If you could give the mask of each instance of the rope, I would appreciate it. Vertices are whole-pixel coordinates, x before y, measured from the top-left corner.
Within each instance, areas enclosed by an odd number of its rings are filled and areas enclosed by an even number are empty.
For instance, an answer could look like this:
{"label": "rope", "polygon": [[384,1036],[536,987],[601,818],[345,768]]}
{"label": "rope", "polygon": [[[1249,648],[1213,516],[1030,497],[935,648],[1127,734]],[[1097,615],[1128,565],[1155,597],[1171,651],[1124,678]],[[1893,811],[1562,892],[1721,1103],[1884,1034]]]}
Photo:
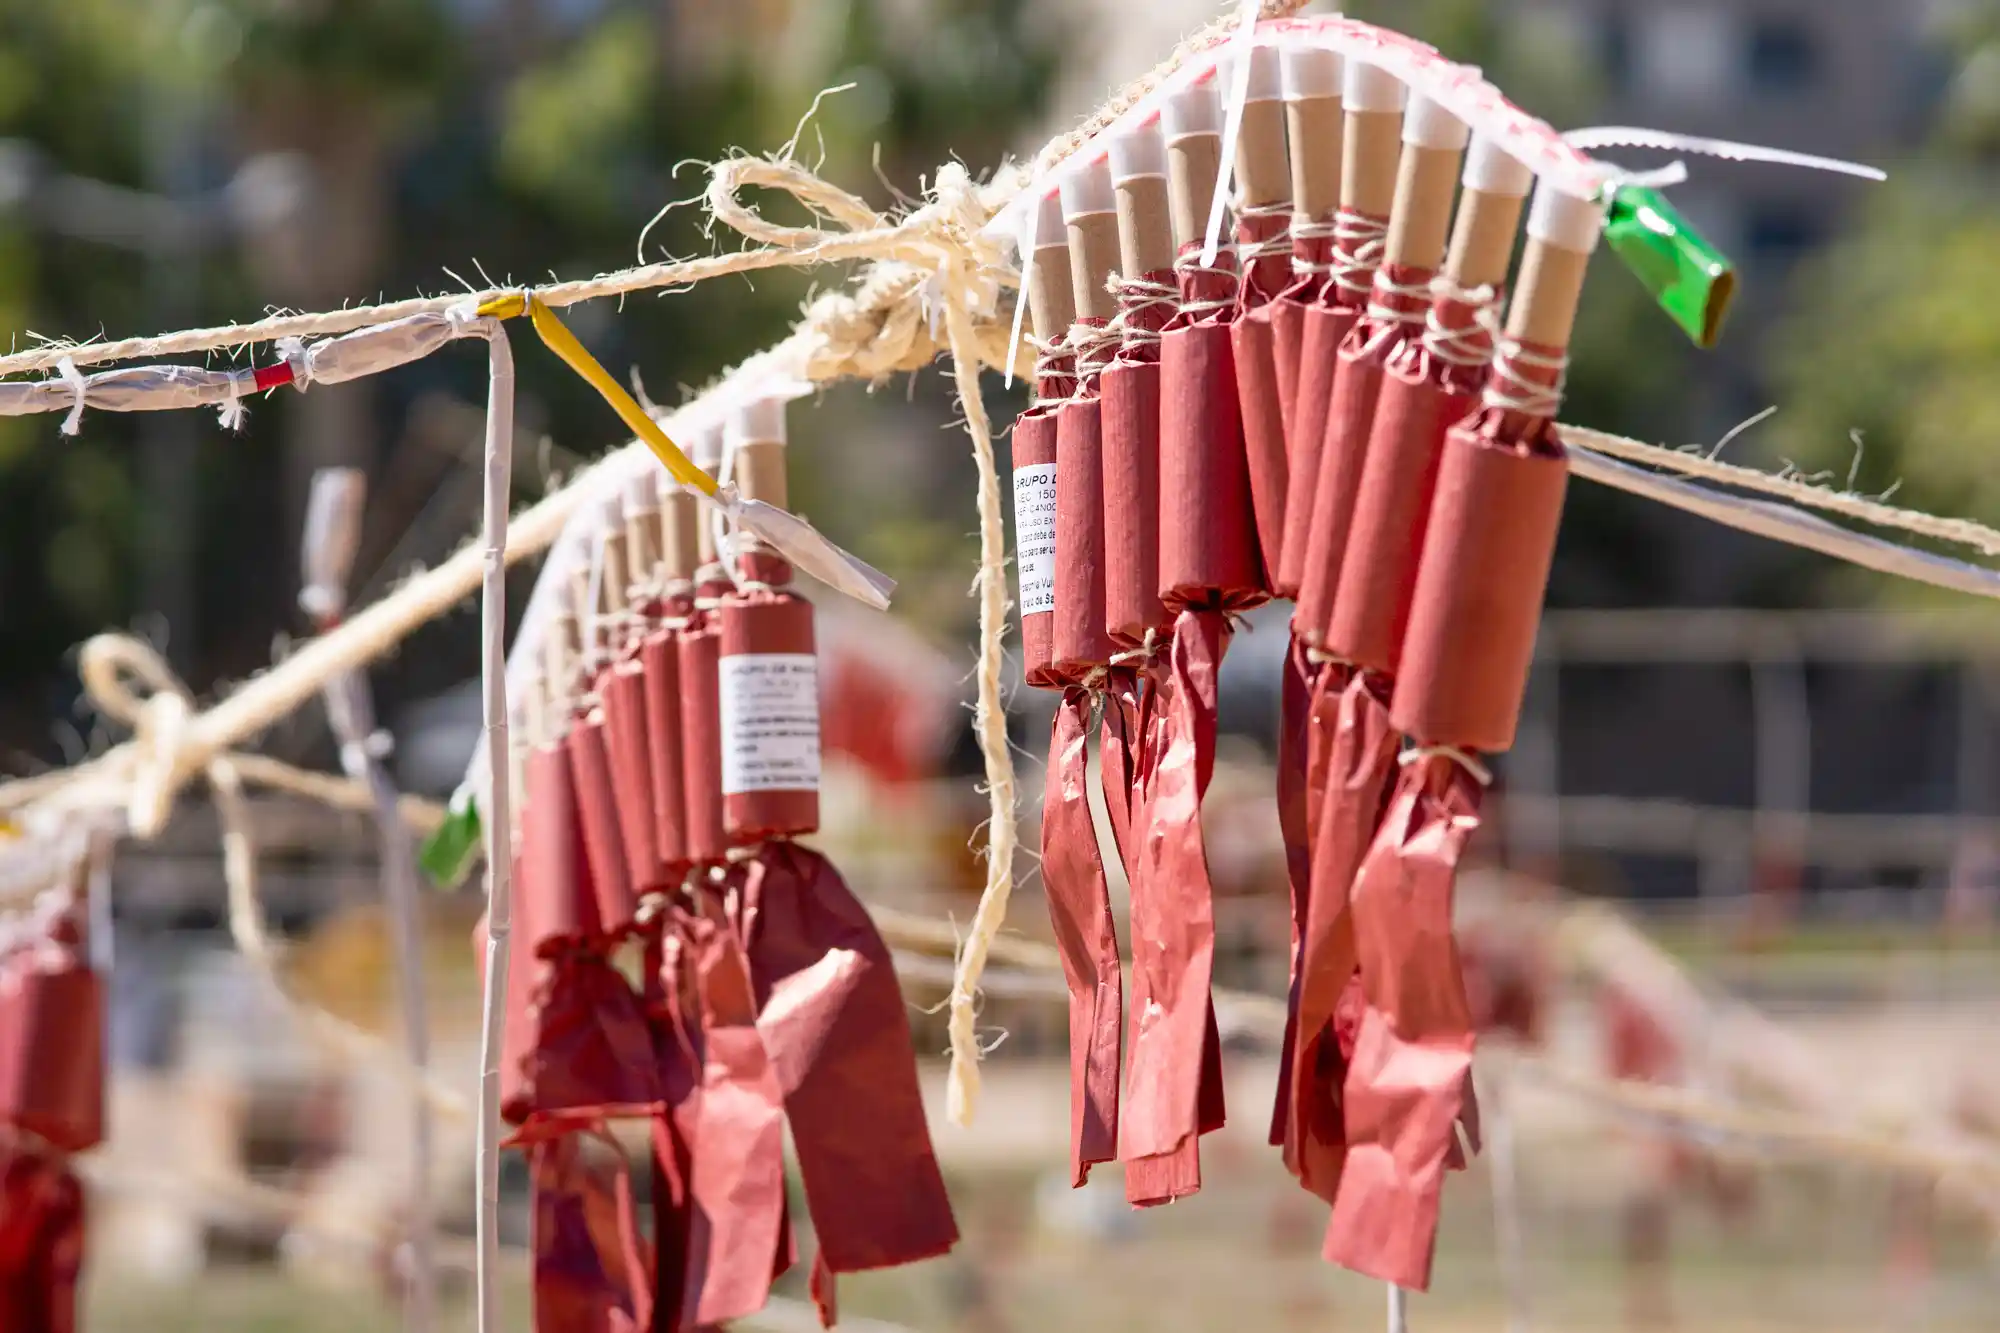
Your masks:
{"label": "rope", "polygon": [[1582,427],[1565,425],[1558,428],[1564,443],[1573,449],[1586,450],[1741,489],[1779,497],[1873,526],[1904,531],[1930,540],[1970,547],[1988,556],[2000,556],[2000,531],[1971,520],[1944,518],[1901,507],[1849,491],[1838,490],[1790,475],[1774,474],[1720,460],[1710,453],[1668,448]]}
{"label": "rope", "polygon": [[[460,1118],[468,1113],[463,1097],[443,1083],[427,1078],[419,1081],[402,1056],[369,1033],[291,995],[284,986],[258,891],[255,847],[242,776],[230,755],[209,757],[201,770],[211,789],[221,830],[228,927],[233,943],[263,983],[300,1018],[308,1033],[343,1057],[379,1060],[406,1083],[414,1082],[433,1107]],[[99,635],[84,644],[78,665],[85,689],[101,712],[134,728],[151,748],[167,747],[190,718],[190,696],[165,661],[150,645],[126,635]],[[152,690],[148,697],[134,692],[127,681],[136,680]],[[135,781],[134,800],[151,799]]]}

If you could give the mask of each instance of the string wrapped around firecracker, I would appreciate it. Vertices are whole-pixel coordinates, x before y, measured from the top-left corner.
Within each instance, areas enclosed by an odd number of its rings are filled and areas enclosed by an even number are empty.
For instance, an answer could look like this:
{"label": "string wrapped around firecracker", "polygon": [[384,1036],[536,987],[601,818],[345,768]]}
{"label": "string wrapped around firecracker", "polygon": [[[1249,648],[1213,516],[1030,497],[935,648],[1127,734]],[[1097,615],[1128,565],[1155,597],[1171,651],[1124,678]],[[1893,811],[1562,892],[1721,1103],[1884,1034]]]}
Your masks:
{"label": "string wrapped around firecracker", "polygon": [[1061,685],[1048,751],[1041,836],[1043,885],[1070,994],[1071,1178],[1080,1187],[1093,1164],[1114,1160],[1123,1020],[1122,972],[1106,874],[1089,800],[1088,739],[1095,713],[1104,703],[1111,659],[1117,649],[1106,628],[1103,426],[1098,377],[1118,344],[1115,300],[1109,285],[1119,261],[1118,221],[1108,163],[1100,156],[1065,174],[1059,187],[1076,318],[1067,335],[1076,374],[1072,396],[1056,406],[1056,503],[1051,672]]}
{"label": "string wrapped around firecracker", "polygon": [[102,979],[85,952],[83,897],[88,891],[80,862],[72,875],[51,886],[28,914],[10,924],[10,934],[0,945],[0,1328],[23,1333],[76,1333],[78,1294],[86,1236],[84,1194],[68,1158],[100,1144],[104,1135],[104,1000]]}
{"label": "string wrapped around firecracker", "polygon": [[1132,822],[1139,844],[1132,896],[1133,1028],[1118,1135],[1129,1201],[1143,1205],[1168,1202],[1200,1189],[1199,1135],[1221,1127],[1224,1117],[1220,1048],[1210,991],[1214,944],[1212,892],[1200,819],[1201,800],[1212,772],[1216,730],[1217,675],[1231,632],[1230,616],[1267,599],[1235,383],[1230,327],[1236,316],[1234,259],[1225,249],[1214,266],[1201,263],[1203,227],[1219,174],[1221,115],[1213,73],[1170,97],[1164,109],[1169,161],[1170,209],[1179,246],[1180,306],[1161,338],[1159,590],[1174,619],[1167,665],[1160,674],[1140,767],[1142,810]]}
{"label": "string wrapped around firecracker", "polygon": [[1230,328],[1236,386],[1260,559],[1267,589],[1280,566],[1288,472],[1287,441],[1273,318],[1276,302],[1290,281],[1292,195],[1278,49],[1258,45],[1241,57],[1249,64],[1236,141],[1234,166],[1236,259],[1239,272],[1236,317]]}
{"label": "string wrapped around firecracker", "polygon": [[1352,553],[1355,506],[1386,366],[1420,342],[1434,276],[1445,259],[1453,195],[1467,136],[1466,126],[1435,101],[1413,94],[1403,120],[1389,231],[1368,307],[1342,344],[1322,448],[1320,501],[1325,527],[1316,526],[1295,625],[1308,645],[1306,685],[1305,817],[1309,822],[1310,883],[1298,957],[1283,1139],[1286,1163],[1305,1188],[1331,1201],[1345,1154],[1340,1102],[1347,1057],[1335,1016],[1355,971],[1348,891],[1395,775],[1393,730],[1388,723],[1386,677],[1365,671],[1329,633],[1336,601],[1322,591],[1337,587]]}
{"label": "string wrapped around firecracker", "polygon": [[1482,408],[1447,433],[1423,541],[1390,713],[1393,726],[1411,739],[1390,804],[1354,882],[1352,912],[1364,1003],[1344,1096],[1348,1152],[1323,1249],[1327,1259],[1409,1289],[1425,1289],[1429,1281],[1442,1182],[1468,1102],[1474,1035],[1451,925],[1456,867],[1477,824],[1487,772],[1479,756],[1507,750],[1513,740],[1560,518],[1568,468],[1554,425],[1578,297],[1605,216],[1601,201],[1572,196],[1546,181],[1538,188],[1528,225],[1529,240],[1508,321],[1486,383]]}
{"label": "string wrapped around firecracker", "polygon": [[[740,534],[733,540],[735,587],[720,600],[720,728],[725,821],[735,860],[736,926],[745,949],[756,1005],[751,1035],[760,1035],[780,1087],[818,1248],[809,1285],[824,1324],[835,1320],[837,1275],[906,1264],[946,1253],[959,1236],[930,1140],[916,1076],[913,1040],[889,949],[865,909],[827,859],[794,840],[818,830],[820,765],[817,657],[812,604],[791,589],[792,568],[771,549]],[[783,402],[767,399],[731,416],[730,469],[741,494],[782,507],[786,504]]]}
{"label": "string wrapped around firecracker", "polygon": [[1173,618],[1159,595],[1159,537],[1160,349],[1163,330],[1178,307],[1165,145],[1157,113],[1109,140],[1108,155],[1117,215],[1121,271],[1114,283],[1120,341],[1116,356],[1100,377],[1106,629],[1118,649],[1106,674],[1107,703],[1100,744],[1102,780],[1110,824],[1130,883],[1138,879],[1137,841],[1130,831],[1139,785],[1141,751]]}

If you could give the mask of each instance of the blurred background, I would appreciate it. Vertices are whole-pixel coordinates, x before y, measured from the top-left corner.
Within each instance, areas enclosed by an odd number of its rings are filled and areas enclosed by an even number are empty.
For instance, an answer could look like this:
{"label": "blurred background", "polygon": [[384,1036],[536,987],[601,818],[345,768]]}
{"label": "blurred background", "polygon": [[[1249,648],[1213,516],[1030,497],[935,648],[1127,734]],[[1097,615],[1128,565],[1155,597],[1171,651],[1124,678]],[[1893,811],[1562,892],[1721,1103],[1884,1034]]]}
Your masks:
{"label": "blurred background", "polygon": [[[699,193],[705,160],[785,143],[820,89],[838,86],[797,138],[807,164],[888,209],[951,156],[982,172],[1065,128],[1215,11],[1187,0],[0,0],[0,317],[13,337],[125,335],[500,281],[571,277],[710,248],[698,208],[659,209]],[[1807,1070],[1777,1099],[1957,1141],[2000,1137],[1987,1035],[2000,1012],[1999,624],[1986,612],[1581,483],[1572,487],[1520,746],[1507,758],[1468,902],[1494,905],[1489,975],[1532,977],[1541,1044],[1624,1076],[1734,1089],[1759,1064]],[[1669,445],[1710,445],[1773,405],[1724,455],[1948,515],[1999,517],[2000,280],[2000,3],[1983,0],[1355,0],[1346,11],[1428,39],[1561,128],[1618,123],[1743,140],[1880,164],[1888,184],[1696,158],[1673,200],[1740,265],[1740,299],[1717,351],[1695,353],[1627,276],[1605,262],[1587,292],[1564,419]],[[0,422],[0,753],[13,774],[76,761],[108,739],[79,699],[72,646],[106,626],[145,634],[204,696],[248,676],[299,635],[297,534],[312,473],[345,464],[370,476],[356,604],[453,551],[477,527],[484,365],[449,353],[373,380],[255,402],[239,434],[200,414],[91,414],[72,440],[47,416]],[[117,862],[116,1133],[102,1184],[89,1327],[310,1330],[394,1325],[378,1247],[394,1228],[400,1130],[385,1073],[331,1062],[227,950],[214,815],[190,798],[167,836]],[[1421,1327],[1608,1327],[1675,1320],[1716,1329],[1994,1327],[1996,1198],[1716,1141],[1667,1143],[1660,1128],[1524,1084],[1509,1206],[1495,1212],[1490,1164],[1452,1184],[1437,1294],[1416,1306]],[[1061,1010],[1033,993],[988,1002],[997,1048],[981,1128],[938,1131],[969,1239],[959,1258],[854,1286],[847,1308],[934,1328],[1366,1326],[1381,1294],[1317,1264],[1318,1216],[1261,1143],[1269,1035],[1243,1029],[1236,1123],[1213,1151],[1206,1192],[1173,1211],[1129,1215],[1118,1191],[1049,1189],[1065,1134]],[[829,845],[870,900],[963,921],[979,888],[977,758],[968,730],[974,472],[935,369],[899,383],[835,388],[791,412],[794,501],[830,534],[901,579],[895,628],[829,607]],[[1225,673],[1225,755],[1210,807],[1222,907],[1220,981],[1272,995],[1284,987],[1283,869],[1268,792],[1283,613],[1257,617]],[[377,1023],[387,980],[367,822],[271,797],[256,807],[263,886],[301,988],[335,1009]],[[664,405],[784,332],[821,275],[776,272],[573,309],[574,331]],[[469,606],[414,637],[372,676],[404,789],[440,797],[457,784],[477,733],[476,618]],[[611,416],[549,356],[522,355],[515,484],[524,505],[621,439]],[[1704,1015],[1752,1002],[1782,1026],[1725,1059],[1614,950],[1548,948],[1583,901],[1635,918]],[[444,1067],[471,1072],[471,899],[434,899],[433,1010]],[[1031,847],[1047,701],[1013,690]],[[269,754],[331,768],[325,716],[309,709],[266,738]],[[1015,925],[1046,934],[1030,858]],[[446,1142],[455,1198],[469,1180],[469,1131]],[[941,1028],[919,1008],[920,1049],[942,1050]],[[1023,404],[992,382],[988,403],[1002,419]],[[887,660],[899,691],[869,690]]]}

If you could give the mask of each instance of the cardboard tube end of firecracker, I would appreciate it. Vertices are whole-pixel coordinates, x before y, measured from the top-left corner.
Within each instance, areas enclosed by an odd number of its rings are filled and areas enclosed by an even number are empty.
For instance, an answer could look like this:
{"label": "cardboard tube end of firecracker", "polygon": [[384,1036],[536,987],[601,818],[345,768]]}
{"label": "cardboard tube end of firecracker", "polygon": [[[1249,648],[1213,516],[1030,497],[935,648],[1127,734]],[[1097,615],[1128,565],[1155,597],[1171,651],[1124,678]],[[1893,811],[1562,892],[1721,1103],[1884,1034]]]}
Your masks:
{"label": "cardboard tube end of firecracker", "polygon": [[1064,199],[1073,295],[1078,318],[1101,321],[1107,325],[1117,314],[1117,303],[1109,288],[1109,278],[1118,271],[1121,246],[1115,196],[1102,158],[1081,174],[1074,192],[1065,181]]}
{"label": "cardboard tube end of firecracker", "polygon": [[1235,154],[1235,172],[1239,207],[1264,208],[1287,205],[1291,202],[1291,172],[1286,140],[1287,130],[1285,104],[1274,97],[1247,101],[1243,108]]}
{"label": "cardboard tube end of firecracker", "polygon": [[1444,272],[1460,289],[1499,288],[1504,285],[1532,174],[1489,136],[1475,136],[1462,180],[1464,186],[1451,236]]}
{"label": "cardboard tube end of firecracker", "polygon": [[662,474],[655,469],[647,469],[630,478],[622,490],[623,519],[628,549],[628,577],[633,586],[652,580],[660,561],[660,503]]}
{"label": "cardboard tube end of firecracker", "polygon": [[1482,436],[1476,419],[1453,428],[1446,438],[1415,586],[1391,712],[1395,727],[1424,744],[1450,745],[1484,754],[1510,749],[1527,681],[1566,488],[1567,465],[1558,448],[1506,443]]}
{"label": "cardboard tube end of firecracker", "polygon": [[702,523],[699,503],[693,493],[683,487],[673,486],[663,492],[660,502],[662,560],[665,576],[671,580],[691,580],[702,562],[703,556],[700,530],[706,526]]}
{"label": "cardboard tube end of firecracker", "polygon": [[1171,270],[1175,254],[1167,179],[1162,174],[1135,176],[1119,180],[1116,186],[1117,219],[1122,273],[1127,279],[1138,279]]}
{"label": "cardboard tube end of firecracker", "polygon": [[1064,337],[1076,316],[1074,297],[1069,265],[1069,251],[1058,204],[1056,222],[1045,243],[1036,247],[1027,279],[1031,316],[1036,337],[1044,343],[1052,343]]}
{"label": "cardboard tube end of firecracker", "polygon": [[1544,182],[1535,193],[1527,226],[1529,238],[1508,319],[1507,333],[1514,340],[1557,352],[1567,349],[1590,256],[1603,227],[1604,207],[1600,201],[1576,196]]}
{"label": "cardboard tube end of firecracker", "polygon": [[1385,264],[1435,272],[1445,257],[1460,158],[1458,148],[1423,145],[1406,140],[1400,155],[1394,199],[1385,251]]}
{"label": "cardboard tube end of firecracker", "polygon": [[725,448],[730,461],[731,478],[739,494],[783,510],[788,505],[785,452],[788,435],[784,401],[777,399],[757,399],[736,408],[728,417],[725,427]]}
{"label": "cardboard tube end of firecracker", "polygon": [[1349,211],[1369,217],[1387,219],[1392,213],[1401,154],[1401,111],[1360,108],[1350,98],[1345,107],[1342,142],[1341,205]]}
{"label": "cardboard tube end of firecracker", "polygon": [[1305,101],[1331,98],[1337,100],[1342,99],[1344,86],[1344,61],[1340,52],[1327,47],[1296,45],[1285,48],[1281,54],[1281,81],[1283,97],[1288,101]]}
{"label": "cardboard tube end of firecracker", "polygon": [[1221,113],[1213,79],[1179,91],[1168,99],[1163,115],[1168,148],[1170,213],[1175,241],[1180,246],[1201,243],[1206,230],[1207,214],[1221,169]]}

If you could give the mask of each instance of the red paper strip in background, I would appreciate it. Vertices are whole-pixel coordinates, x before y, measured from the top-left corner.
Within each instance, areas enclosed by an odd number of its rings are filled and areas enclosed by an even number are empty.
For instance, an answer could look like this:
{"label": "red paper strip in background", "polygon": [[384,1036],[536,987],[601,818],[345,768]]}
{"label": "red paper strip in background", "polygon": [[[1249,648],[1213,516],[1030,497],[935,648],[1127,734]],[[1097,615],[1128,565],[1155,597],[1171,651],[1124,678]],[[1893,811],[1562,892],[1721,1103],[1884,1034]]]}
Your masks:
{"label": "red paper strip in background", "polygon": [[816,1285],[830,1302],[832,1275],[907,1264],[947,1252],[959,1237],[924,1118],[908,1016],[888,949],[864,907],[825,858],[795,842],[767,842],[747,864],[742,927],[758,1001],[758,1027],[783,1094],[805,1194],[820,1247]]}

